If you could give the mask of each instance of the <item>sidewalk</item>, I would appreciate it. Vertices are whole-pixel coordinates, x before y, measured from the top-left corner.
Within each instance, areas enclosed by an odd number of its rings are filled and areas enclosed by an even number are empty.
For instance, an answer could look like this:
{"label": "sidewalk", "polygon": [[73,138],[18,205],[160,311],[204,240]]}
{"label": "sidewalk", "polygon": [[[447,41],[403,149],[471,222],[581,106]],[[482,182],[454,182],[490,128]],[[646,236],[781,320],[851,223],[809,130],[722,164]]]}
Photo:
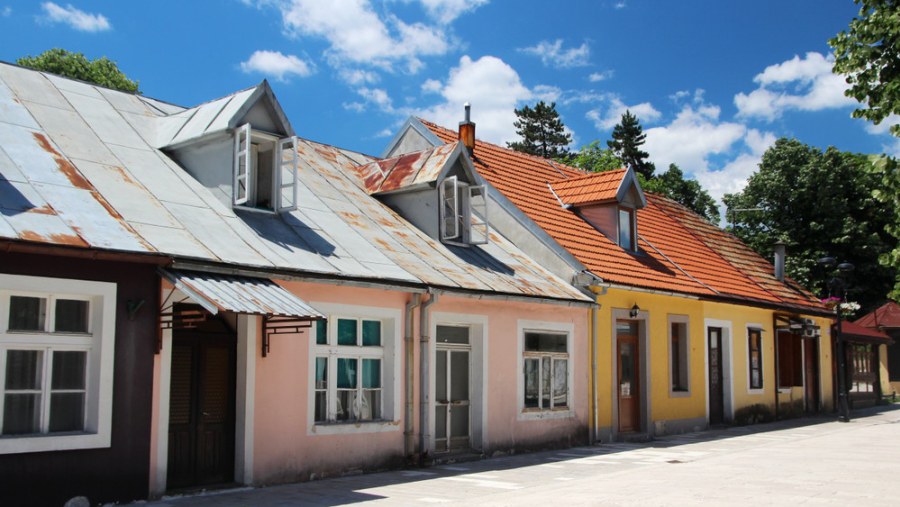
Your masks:
{"label": "sidewalk", "polygon": [[359,475],[265,488],[247,488],[187,497],[169,498],[145,504],[152,507],[257,506],[330,506],[369,502],[381,505],[419,505],[431,503],[478,505],[545,505],[564,500],[567,505],[782,505],[805,504],[828,505],[898,505],[897,477],[900,470],[900,404],[855,411],[851,423],[837,423],[834,417],[803,419],[664,437],[644,444],[617,443],[519,455],[428,468]]}

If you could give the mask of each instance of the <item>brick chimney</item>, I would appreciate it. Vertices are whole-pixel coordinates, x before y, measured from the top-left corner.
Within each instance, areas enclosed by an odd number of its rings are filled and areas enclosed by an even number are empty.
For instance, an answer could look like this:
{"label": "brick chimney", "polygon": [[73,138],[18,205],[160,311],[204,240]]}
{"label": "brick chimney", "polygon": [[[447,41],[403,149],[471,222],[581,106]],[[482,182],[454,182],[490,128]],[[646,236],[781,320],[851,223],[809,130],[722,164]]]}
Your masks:
{"label": "brick chimney", "polygon": [[470,105],[468,102],[464,104],[465,110],[465,120],[459,123],[459,132],[458,139],[463,143],[467,150],[470,157],[472,157],[474,153],[475,143],[475,123],[470,121]]}

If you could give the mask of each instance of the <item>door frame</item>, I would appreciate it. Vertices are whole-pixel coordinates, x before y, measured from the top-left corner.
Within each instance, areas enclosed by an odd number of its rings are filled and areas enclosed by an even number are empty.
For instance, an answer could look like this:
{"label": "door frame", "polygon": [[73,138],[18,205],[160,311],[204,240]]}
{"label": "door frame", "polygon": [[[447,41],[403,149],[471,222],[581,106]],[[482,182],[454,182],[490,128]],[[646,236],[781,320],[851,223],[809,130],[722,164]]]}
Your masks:
{"label": "door frame", "polygon": [[[451,382],[447,384],[446,388],[448,396],[452,391],[452,382],[453,378],[451,365],[453,361],[453,352],[465,352],[467,355],[467,379],[468,391],[467,400],[469,409],[468,426],[467,431],[468,435],[468,444],[467,448],[471,449],[473,440],[472,430],[473,426],[472,393],[474,385],[473,383],[472,360],[472,330],[467,326],[453,326],[456,327],[465,327],[469,329],[469,344],[447,344],[437,343],[434,352],[435,356],[440,352],[447,352],[447,367],[446,374],[450,377]],[[435,453],[451,452],[454,450],[451,444],[450,428],[452,425],[452,421],[450,417],[445,419],[446,429],[446,449],[436,449],[436,419],[436,409],[438,405],[438,401],[435,396],[433,403],[435,407],[434,415],[432,419],[434,426]],[[435,357],[435,392],[438,380],[436,375],[437,369],[437,361]]]}
{"label": "door frame", "polygon": [[[235,385],[236,397],[235,401],[234,482],[249,485],[253,483],[254,407],[256,356],[259,352],[257,345],[262,320],[256,315],[226,314],[225,319],[231,319],[236,323],[237,339]],[[151,430],[151,450],[148,484],[149,497],[160,497],[167,492],[168,441],[170,406],[172,329],[162,329],[159,351],[154,360],[153,426]],[[187,295],[176,289],[164,286],[159,301],[177,301],[189,299]]]}
{"label": "door frame", "polygon": [[709,420],[710,413],[709,370],[709,360],[708,337],[709,328],[718,328],[722,330],[721,344],[723,389],[723,414],[724,422],[728,423],[734,420],[734,405],[733,391],[734,387],[733,376],[733,333],[731,321],[712,319],[704,319],[704,390],[707,424]]}
{"label": "door frame", "polygon": [[[432,312],[429,333],[429,365],[436,365],[436,351],[437,347],[436,334],[438,325],[469,327],[470,333],[470,349],[469,366],[470,388],[470,444],[472,449],[479,450],[484,449],[487,441],[487,429],[488,411],[485,394],[489,388],[489,379],[487,367],[488,345],[488,317],[483,315],[441,312]],[[428,412],[429,416],[426,442],[427,449],[422,450],[434,455],[435,449],[435,404],[436,368],[430,367],[428,374],[428,386],[421,386],[428,389]]]}
{"label": "door frame", "polygon": [[640,412],[639,429],[636,433],[652,433],[651,426],[649,422],[653,420],[651,408],[650,391],[649,387],[651,383],[650,375],[651,369],[648,341],[647,337],[649,320],[649,312],[641,309],[635,317],[630,316],[631,310],[626,308],[612,309],[611,322],[611,332],[610,349],[612,358],[610,399],[615,401],[612,404],[612,434],[614,439],[619,433],[618,386],[618,354],[617,321],[623,320],[636,321],[638,325],[638,341],[639,389],[641,397],[639,407]]}
{"label": "door frame", "polygon": [[718,421],[712,421],[712,403],[716,397],[712,391],[712,381],[711,360],[706,360],[707,382],[707,421],[709,425],[718,424],[722,424],[726,421],[725,414],[725,409],[724,362],[725,356],[723,352],[723,332],[722,328],[708,325],[705,329],[705,344],[707,352],[707,357],[711,359],[713,352],[712,342],[713,344],[712,331],[716,329],[717,335],[717,345],[715,348],[715,355],[717,355],[719,396],[718,402],[721,414]]}

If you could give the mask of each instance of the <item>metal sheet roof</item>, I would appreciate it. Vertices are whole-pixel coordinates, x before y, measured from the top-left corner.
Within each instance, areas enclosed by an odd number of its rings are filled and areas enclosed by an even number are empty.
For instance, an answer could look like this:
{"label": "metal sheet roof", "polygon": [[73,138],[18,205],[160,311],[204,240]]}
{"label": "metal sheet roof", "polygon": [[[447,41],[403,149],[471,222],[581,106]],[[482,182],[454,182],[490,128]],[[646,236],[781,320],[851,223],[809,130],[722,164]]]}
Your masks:
{"label": "metal sheet roof", "polygon": [[213,314],[223,311],[246,314],[311,319],[323,319],[323,315],[301,299],[269,279],[225,275],[177,270],[168,270],[160,269],[160,273],[177,288]]}
{"label": "metal sheet roof", "polygon": [[[205,187],[156,144],[159,133],[198,114],[151,99],[0,63],[0,238],[132,253],[163,255],[194,263],[228,264],[256,270],[273,270],[455,289],[519,296],[587,301],[584,295],[537,264],[506,239],[493,234],[491,243],[466,253],[434,241],[372,196],[358,178],[359,167],[377,161],[373,157],[305,140],[299,141],[298,209],[280,214],[233,210],[219,187]],[[241,115],[234,101],[244,104],[259,93],[258,87],[199,107],[219,108],[217,114],[204,114],[210,127],[221,128],[223,115]],[[447,164],[447,156],[432,157],[436,171]],[[418,173],[431,176],[431,160]]]}

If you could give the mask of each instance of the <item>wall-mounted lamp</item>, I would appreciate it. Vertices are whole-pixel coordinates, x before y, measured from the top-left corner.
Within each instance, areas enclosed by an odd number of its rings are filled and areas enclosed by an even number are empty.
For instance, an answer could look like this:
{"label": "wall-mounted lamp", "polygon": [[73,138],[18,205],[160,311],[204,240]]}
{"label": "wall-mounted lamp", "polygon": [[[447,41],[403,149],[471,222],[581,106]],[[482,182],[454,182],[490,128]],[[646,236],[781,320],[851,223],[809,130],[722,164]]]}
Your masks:
{"label": "wall-mounted lamp", "polygon": [[632,318],[636,318],[639,314],[640,310],[639,306],[635,303],[629,312],[629,316]]}

